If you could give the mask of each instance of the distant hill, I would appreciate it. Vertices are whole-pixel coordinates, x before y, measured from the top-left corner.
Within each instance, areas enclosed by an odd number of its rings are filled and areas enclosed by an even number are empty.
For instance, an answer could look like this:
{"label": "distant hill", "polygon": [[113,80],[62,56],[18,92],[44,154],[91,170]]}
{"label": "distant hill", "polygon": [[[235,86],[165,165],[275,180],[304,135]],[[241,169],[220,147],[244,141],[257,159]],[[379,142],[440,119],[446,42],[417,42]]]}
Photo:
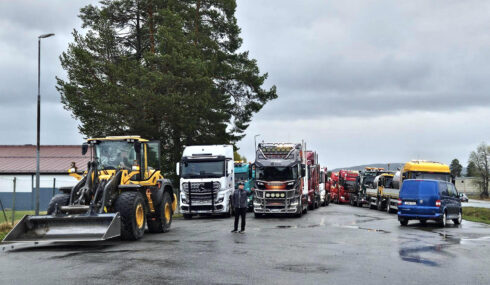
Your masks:
{"label": "distant hill", "polygon": [[338,168],[332,170],[328,169],[328,171],[336,172],[343,169],[350,170],[364,170],[366,166],[367,167],[372,167],[383,168],[387,170],[395,170],[400,169],[403,167],[404,163],[389,163],[389,167],[388,168],[388,163],[373,163],[375,164],[370,164],[354,166]]}

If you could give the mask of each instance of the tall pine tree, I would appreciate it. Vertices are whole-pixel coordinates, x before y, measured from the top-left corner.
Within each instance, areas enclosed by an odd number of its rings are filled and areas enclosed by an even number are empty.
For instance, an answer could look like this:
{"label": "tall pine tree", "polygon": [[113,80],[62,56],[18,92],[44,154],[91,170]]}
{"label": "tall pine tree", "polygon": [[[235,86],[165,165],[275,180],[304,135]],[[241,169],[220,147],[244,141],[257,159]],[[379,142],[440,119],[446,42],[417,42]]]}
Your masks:
{"label": "tall pine tree", "polygon": [[98,6],[89,5],[81,9],[80,17],[87,32],[83,35],[75,30],[73,34],[74,40],[60,58],[62,66],[67,72],[67,80],[57,78],[57,88],[61,94],[63,104],[80,122],[80,132],[88,136],[138,134],[150,139],[159,139],[162,144],[162,165],[167,172],[173,172],[175,162],[179,160],[184,145],[223,143],[234,143],[241,139],[254,113],[258,112],[268,101],[277,98],[275,85],[269,89],[262,88],[268,75],[260,73],[256,61],[249,58],[248,52],[238,52],[242,41],[235,16],[236,0],[103,0]]}

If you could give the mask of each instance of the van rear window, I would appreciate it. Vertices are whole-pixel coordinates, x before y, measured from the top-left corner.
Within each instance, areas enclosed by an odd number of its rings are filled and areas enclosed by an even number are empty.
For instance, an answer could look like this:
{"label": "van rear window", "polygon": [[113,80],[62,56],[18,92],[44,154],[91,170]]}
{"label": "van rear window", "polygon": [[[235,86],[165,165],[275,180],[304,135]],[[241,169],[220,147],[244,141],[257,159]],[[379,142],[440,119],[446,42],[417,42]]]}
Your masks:
{"label": "van rear window", "polygon": [[432,195],[437,193],[438,191],[437,186],[437,182],[433,181],[410,180],[407,180],[403,182],[403,183],[401,192],[405,195],[415,196],[426,195]]}

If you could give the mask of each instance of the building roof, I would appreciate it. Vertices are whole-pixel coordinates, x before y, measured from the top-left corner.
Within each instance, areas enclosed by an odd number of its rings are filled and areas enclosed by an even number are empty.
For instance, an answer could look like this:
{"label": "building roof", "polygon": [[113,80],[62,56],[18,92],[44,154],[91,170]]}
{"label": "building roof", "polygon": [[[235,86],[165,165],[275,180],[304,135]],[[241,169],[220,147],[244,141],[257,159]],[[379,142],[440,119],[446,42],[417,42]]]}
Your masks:
{"label": "building roof", "polygon": [[[72,163],[75,162],[79,170],[86,170],[87,164],[90,158],[89,155],[81,155],[81,145],[43,145],[40,150],[40,173],[59,174],[66,174]],[[36,145],[0,145],[0,173],[5,174],[10,173],[21,174],[32,174],[36,172]]]}

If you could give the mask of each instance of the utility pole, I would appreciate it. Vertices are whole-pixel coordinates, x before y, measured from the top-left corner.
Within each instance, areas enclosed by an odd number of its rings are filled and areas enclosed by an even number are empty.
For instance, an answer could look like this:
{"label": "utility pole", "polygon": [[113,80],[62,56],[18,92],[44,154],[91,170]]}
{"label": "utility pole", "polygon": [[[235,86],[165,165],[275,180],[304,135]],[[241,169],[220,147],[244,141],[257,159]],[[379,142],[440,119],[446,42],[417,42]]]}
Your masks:
{"label": "utility pole", "polygon": [[13,195],[12,212],[12,225],[14,225],[15,219],[15,210],[16,194],[16,177],[14,177],[13,180]]}
{"label": "utility pole", "polygon": [[40,73],[41,51],[41,39],[50,37],[55,35],[53,32],[48,34],[43,34],[38,37],[38,85],[37,108],[37,133],[36,156],[36,189],[35,214],[39,216],[39,207],[40,185],[40,99],[41,101],[40,92]]}

